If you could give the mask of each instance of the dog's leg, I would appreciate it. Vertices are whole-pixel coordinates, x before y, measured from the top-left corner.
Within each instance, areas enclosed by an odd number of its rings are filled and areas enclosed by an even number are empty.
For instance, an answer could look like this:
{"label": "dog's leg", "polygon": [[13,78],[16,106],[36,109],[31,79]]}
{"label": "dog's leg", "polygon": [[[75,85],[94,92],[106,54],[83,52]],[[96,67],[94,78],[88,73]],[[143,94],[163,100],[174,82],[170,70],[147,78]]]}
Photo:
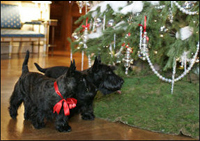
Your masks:
{"label": "dog's leg", "polygon": [[81,115],[83,120],[94,120],[95,116],[93,112],[93,108],[92,104],[88,105],[85,105],[81,107]]}
{"label": "dog's leg", "polygon": [[66,115],[60,113],[60,114],[56,116],[55,126],[56,128],[59,132],[70,132],[71,130],[71,128],[68,124],[68,116],[64,116]]}
{"label": "dog's leg", "polygon": [[16,88],[16,85],[15,88],[13,92],[11,97],[10,98],[10,103],[9,110],[10,116],[14,119],[15,119],[17,115],[17,111],[19,107],[23,101],[23,97],[21,93],[20,94],[20,90]]}
{"label": "dog's leg", "polygon": [[31,113],[31,118],[33,126],[37,129],[41,129],[41,128],[45,127],[44,119],[45,115],[44,112],[40,111],[35,105],[34,109],[32,106]]}
{"label": "dog's leg", "polygon": [[30,116],[31,112],[31,106],[34,105],[30,103],[32,102],[28,100],[24,100],[24,109],[25,107],[24,111],[25,110],[24,114],[24,118],[25,120],[29,120],[31,115]]}

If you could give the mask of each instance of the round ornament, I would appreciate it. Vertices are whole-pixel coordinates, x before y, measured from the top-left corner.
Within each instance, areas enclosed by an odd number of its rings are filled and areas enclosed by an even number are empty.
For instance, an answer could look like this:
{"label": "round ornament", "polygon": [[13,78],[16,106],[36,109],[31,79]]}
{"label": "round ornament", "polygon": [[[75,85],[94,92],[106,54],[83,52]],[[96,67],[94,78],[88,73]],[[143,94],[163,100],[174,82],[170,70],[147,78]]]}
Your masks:
{"label": "round ornament", "polygon": [[102,24],[103,23],[101,18],[97,18],[96,21],[96,27],[100,27]]}
{"label": "round ornament", "polygon": [[79,35],[77,35],[79,34],[75,32],[71,34],[73,35],[72,36],[74,40],[79,41],[80,39]]}
{"label": "round ornament", "polygon": [[107,27],[113,27],[115,22],[113,21],[115,20],[111,19],[107,22]]}

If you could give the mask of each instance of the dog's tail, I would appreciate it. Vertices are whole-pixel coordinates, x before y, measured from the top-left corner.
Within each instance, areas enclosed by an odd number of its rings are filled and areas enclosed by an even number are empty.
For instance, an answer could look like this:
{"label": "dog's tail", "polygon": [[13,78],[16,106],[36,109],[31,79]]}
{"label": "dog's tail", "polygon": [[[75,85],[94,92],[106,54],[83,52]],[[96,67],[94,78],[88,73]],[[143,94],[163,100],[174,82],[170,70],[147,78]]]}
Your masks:
{"label": "dog's tail", "polygon": [[28,51],[27,49],[26,54],[22,67],[22,73],[26,73],[29,72],[28,66],[27,63],[28,65],[29,55],[29,49]]}
{"label": "dog's tail", "polygon": [[47,69],[43,68],[42,68],[36,63],[34,63],[37,69],[41,72],[45,73]]}

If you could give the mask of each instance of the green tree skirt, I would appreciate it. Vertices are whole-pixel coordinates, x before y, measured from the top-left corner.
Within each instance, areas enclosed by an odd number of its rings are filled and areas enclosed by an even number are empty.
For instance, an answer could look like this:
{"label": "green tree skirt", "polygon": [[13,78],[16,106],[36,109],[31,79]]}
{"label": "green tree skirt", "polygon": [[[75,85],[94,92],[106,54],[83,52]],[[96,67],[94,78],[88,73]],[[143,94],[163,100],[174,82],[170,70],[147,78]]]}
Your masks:
{"label": "green tree skirt", "polygon": [[174,88],[174,92],[175,93],[171,94],[171,83],[164,82],[158,78],[154,75],[151,75],[143,77],[136,76],[132,76],[129,78],[124,78],[125,82],[122,88],[122,94],[114,93],[109,95],[103,96],[99,91],[95,98],[94,105],[94,112],[97,117],[109,120],[110,121],[120,121],[126,124],[143,129],[158,132],[176,135],[183,134],[199,140],[199,83],[190,83],[186,80],[182,80],[175,83]]}

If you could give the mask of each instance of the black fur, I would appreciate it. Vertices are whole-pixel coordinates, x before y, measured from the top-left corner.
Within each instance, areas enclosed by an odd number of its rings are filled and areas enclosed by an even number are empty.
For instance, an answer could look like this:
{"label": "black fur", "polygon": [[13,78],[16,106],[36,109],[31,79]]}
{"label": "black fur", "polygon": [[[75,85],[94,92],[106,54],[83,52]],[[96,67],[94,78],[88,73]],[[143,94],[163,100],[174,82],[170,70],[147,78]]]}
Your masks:
{"label": "black fur", "polygon": [[[10,103],[9,110],[10,116],[14,119],[16,118],[17,114],[18,107],[24,102],[25,111],[24,116],[25,120],[30,120],[35,128],[39,129],[45,126],[44,119],[50,120],[55,119],[55,126],[57,130],[61,132],[66,131],[68,132],[71,131],[71,127],[68,124],[68,119],[75,114],[80,112],[82,116],[82,119],[87,120],[93,120],[94,118],[92,103],[97,91],[96,87],[85,79],[86,76],[77,71],[76,70],[75,62],[71,63],[69,69],[62,75],[56,79],[48,77],[39,73],[33,72],[29,72],[28,65],[27,67],[29,56],[29,51],[27,51],[22,68],[22,73],[19,79],[15,85],[14,90],[10,98]],[[77,103],[76,107],[70,110],[70,116],[65,116],[62,107],[59,114],[53,112],[53,108],[55,104],[61,100],[60,96],[55,92],[54,85],[54,81],[57,81],[58,87],[60,92],[64,98],[73,98],[77,99]]]}
{"label": "black fur", "polygon": [[[98,89],[99,90],[105,95],[105,94],[109,94],[114,92],[120,90],[123,84],[124,80],[113,72],[113,68],[110,66],[101,63],[101,59],[96,57],[94,63],[92,67],[86,70],[82,71],[81,72],[81,73],[86,75],[86,79],[90,82],[94,84]],[[54,78],[58,78],[58,77],[66,72],[69,68],[69,67],[62,66],[58,66],[47,68],[42,68],[36,63],[34,63],[38,70],[41,72],[45,73],[46,76]]]}

